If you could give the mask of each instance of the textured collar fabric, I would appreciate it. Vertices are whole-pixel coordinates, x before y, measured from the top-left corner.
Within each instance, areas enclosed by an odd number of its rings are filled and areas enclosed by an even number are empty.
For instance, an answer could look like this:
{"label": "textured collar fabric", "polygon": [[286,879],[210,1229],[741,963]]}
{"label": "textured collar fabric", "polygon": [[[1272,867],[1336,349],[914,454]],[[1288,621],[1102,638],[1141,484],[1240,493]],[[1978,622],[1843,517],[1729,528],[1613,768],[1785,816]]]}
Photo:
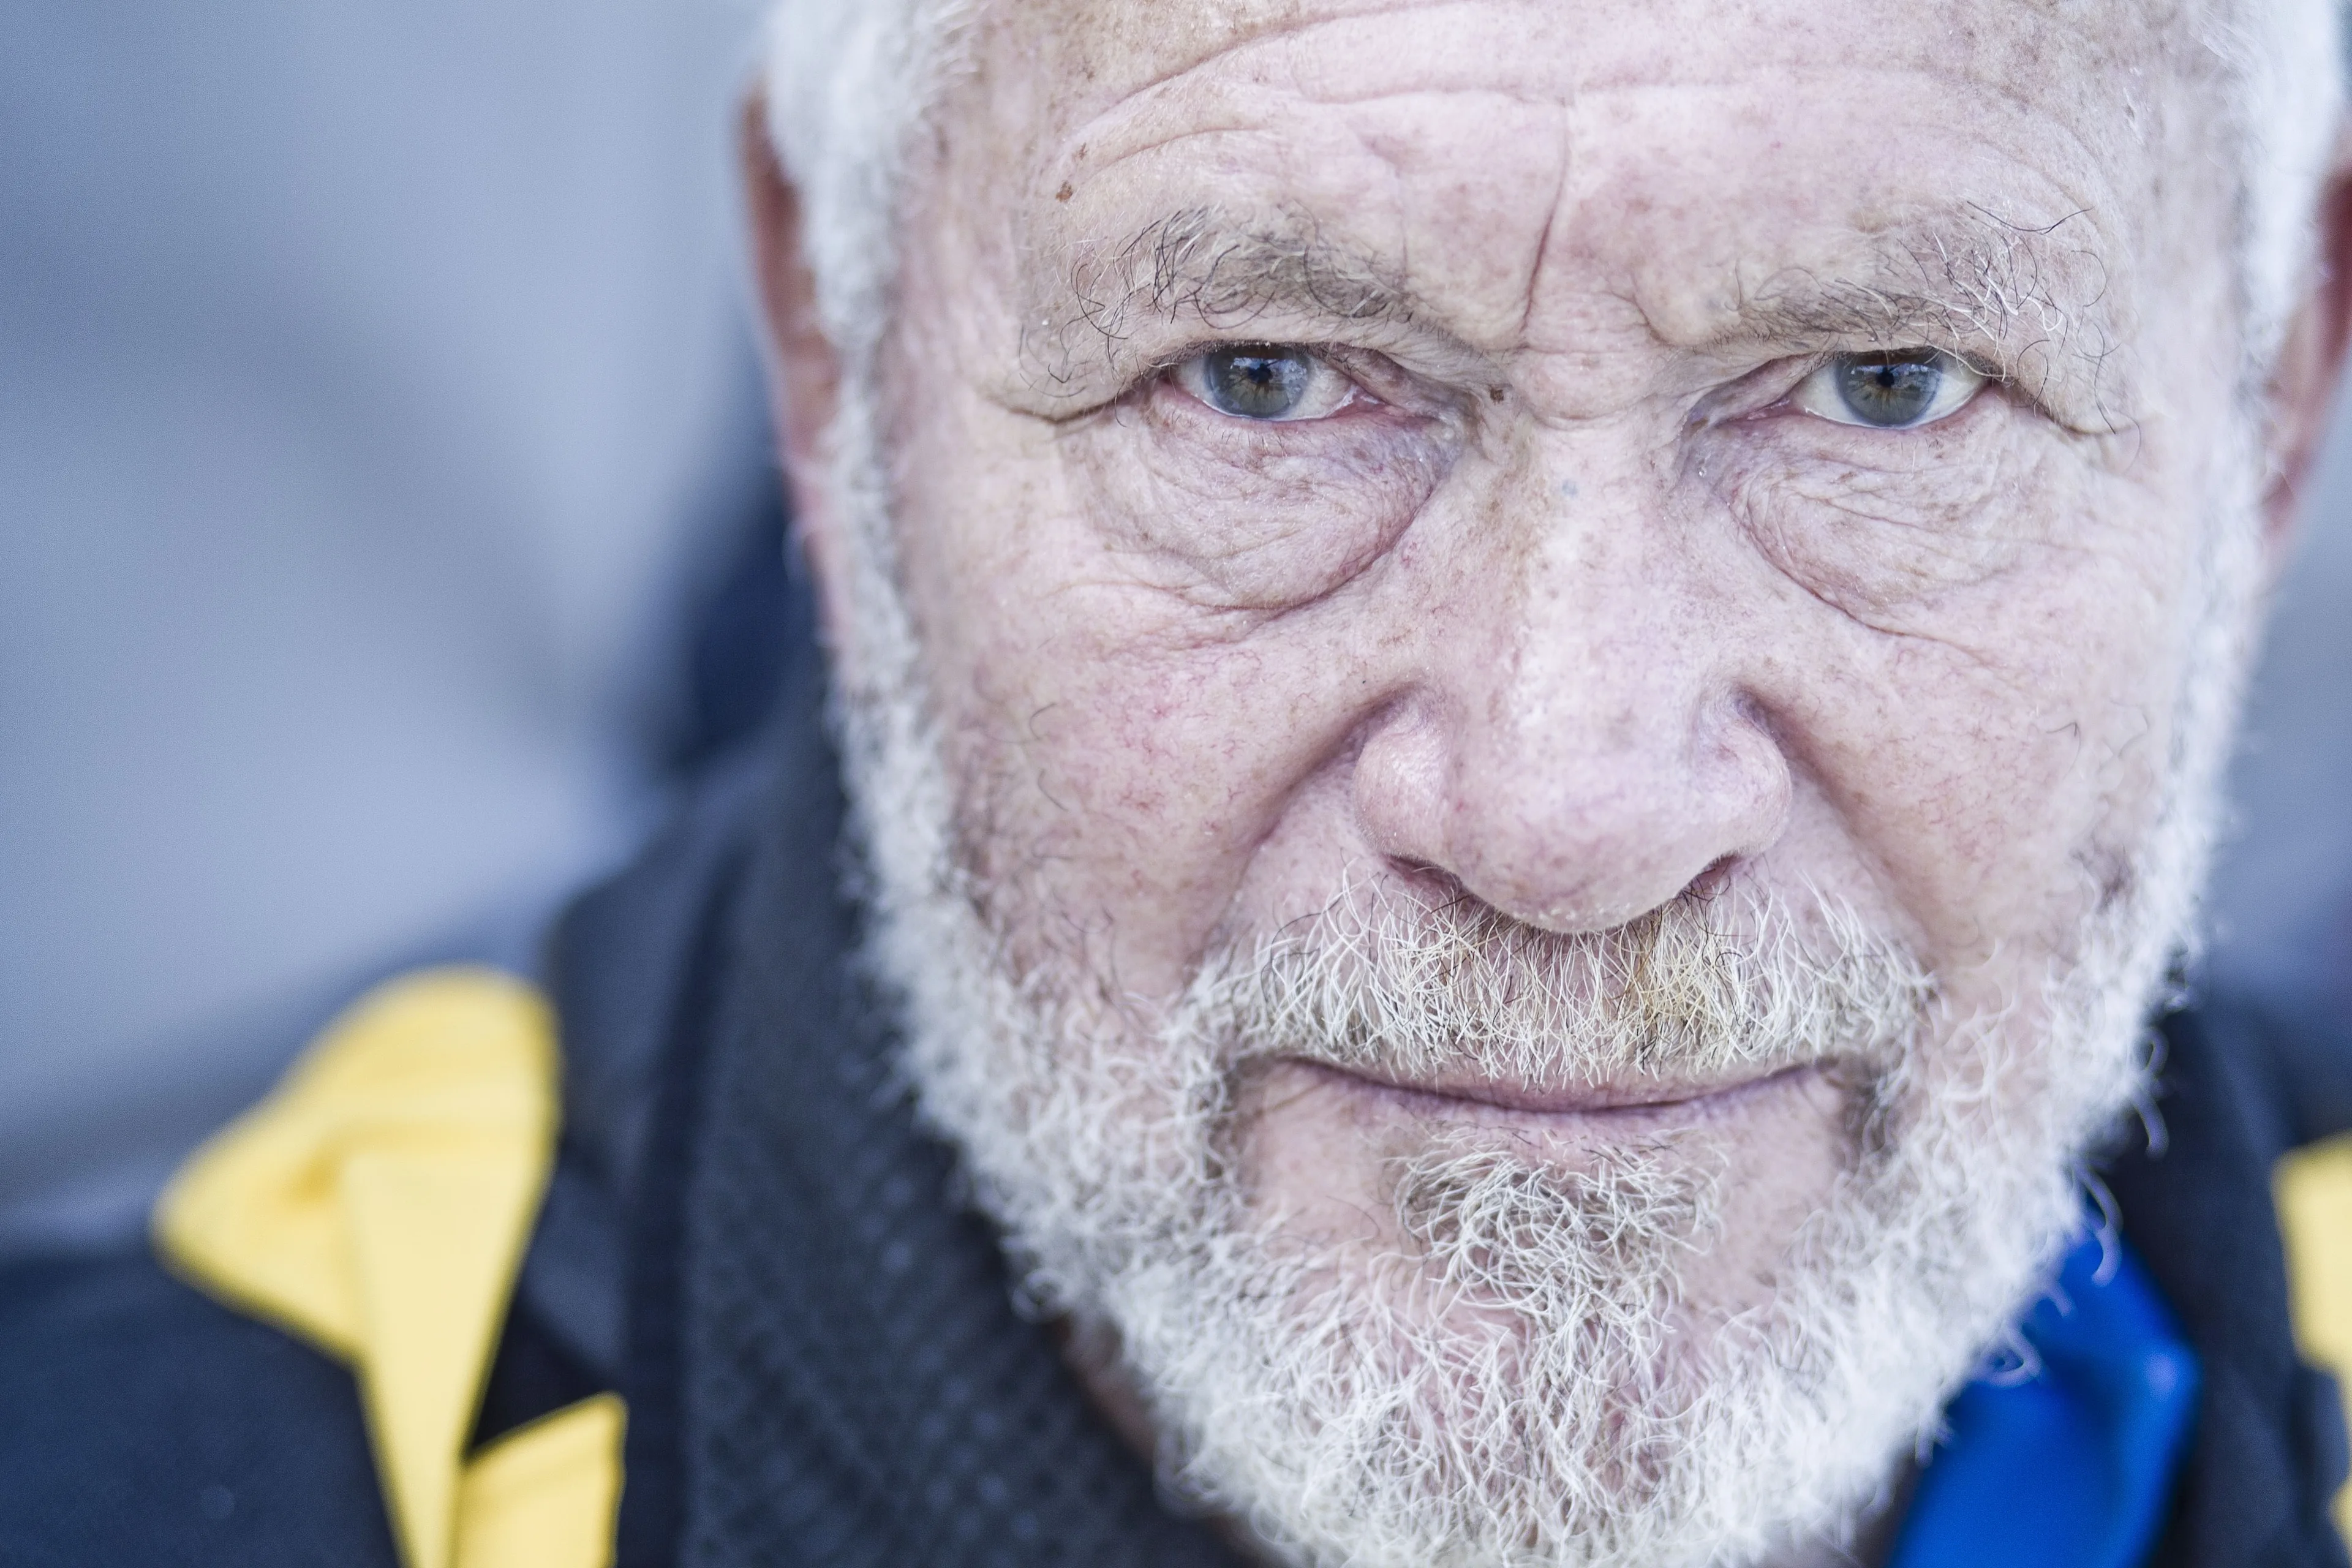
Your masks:
{"label": "textured collar fabric", "polygon": [[2101,1171],[2121,1215],[2123,1232],[2179,1322],[2201,1365],[2196,1432],[2151,1568],[2339,1568],[2347,1559],[2326,1509],[2347,1472],[2343,1405],[2334,1379],[2301,1363],[2290,1330],[2285,1261],[2272,1198],[2271,1170],[2295,1138],[2284,1086],[2273,1075],[2280,1058],[2251,1012],[2211,1005],[2164,1017],[2157,1042],[2163,1053],[2154,1123],[2137,1128]]}
{"label": "textured collar fabric", "polygon": [[[889,1015],[858,979],[856,874],[843,859],[841,788],[819,719],[821,685],[811,658],[786,689],[787,726],[772,784],[743,790],[671,868],[583,902],[559,949],[567,1047],[625,1014],[628,1049],[604,1053],[585,1038],[573,1124],[625,1217],[626,1330],[615,1359],[631,1415],[619,1561],[623,1568],[784,1568],[811,1564],[942,1568],[1235,1564],[1238,1560],[1202,1524],[1171,1509],[1064,1365],[1049,1327],[1022,1315],[992,1233],[959,1201],[952,1159],[919,1130],[891,1065]],[[2202,1371],[2193,1438],[2161,1505],[2154,1568],[2346,1568],[2325,1504],[2343,1473],[2342,1424],[2333,1385],[2294,1358],[2267,1173],[2284,1139],[2251,1049],[2234,1049],[2225,1021],[2171,1016],[2160,1103],[2169,1147],[2137,1137],[2106,1165],[2126,1239]],[[2020,1559],[1964,1551],[1900,1563]],[[609,1058],[635,1052],[643,1071],[614,1071]],[[1966,1395],[1953,1407],[1955,1439],[1966,1425]]]}

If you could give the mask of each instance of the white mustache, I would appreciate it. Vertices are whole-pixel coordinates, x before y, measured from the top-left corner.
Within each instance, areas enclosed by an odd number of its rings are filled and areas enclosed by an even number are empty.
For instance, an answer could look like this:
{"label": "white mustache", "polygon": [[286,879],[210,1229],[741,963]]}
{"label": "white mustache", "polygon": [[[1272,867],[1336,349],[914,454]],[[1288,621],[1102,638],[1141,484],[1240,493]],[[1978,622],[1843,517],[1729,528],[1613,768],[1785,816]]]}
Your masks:
{"label": "white mustache", "polygon": [[1395,891],[1355,890],[1316,917],[1211,957],[1170,1020],[1179,1037],[1213,1042],[1227,1064],[1286,1057],[1412,1082],[1462,1075],[1538,1089],[1723,1079],[1837,1059],[1886,1065],[1918,1032],[1936,987],[1907,949],[1872,931],[1845,906],[1819,900],[1804,919],[1780,900],[1748,892],[1685,897],[1607,932],[1562,934],[1540,931],[1476,901],[1433,902]]}

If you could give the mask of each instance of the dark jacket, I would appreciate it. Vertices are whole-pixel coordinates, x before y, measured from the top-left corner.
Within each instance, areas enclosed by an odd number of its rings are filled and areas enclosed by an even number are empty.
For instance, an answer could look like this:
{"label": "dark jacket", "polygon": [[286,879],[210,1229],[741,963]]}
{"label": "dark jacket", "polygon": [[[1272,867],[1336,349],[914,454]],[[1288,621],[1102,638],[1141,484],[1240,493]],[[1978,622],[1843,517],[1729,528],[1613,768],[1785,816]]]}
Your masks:
{"label": "dark jacket", "polygon": [[[814,655],[803,652],[767,747],[710,778],[657,845],[562,916],[547,963],[566,1059],[563,1143],[482,1404],[478,1442],[601,1388],[619,1390],[630,1408],[618,1561],[627,1568],[676,1564],[1021,1565],[1218,1564],[1233,1559],[1202,1528],[1163,1507],[1146,1467],[1110,1432],[1065,1369],[1048,1328],[1021,1316],[990,1230],[958,1203],[951,1159],[917,1129],[889,1061],[889,1016],[856,978],[855,879],[843,858],[841,788],[822,730]],[[110,1256],[23,1257],[0,1265],[0,1564],[394,1564],[352,1377],[338,1363],[183,1285],[142,1249]],[[2137,1132],[2104,1168],[2130,1238],[2184,1325],[2205,1365],[2196,1437],[2155,1563],[2197,1568],[2343,1568],[2325,1508],[2346,1468],[2335,1385],[2296,1361],[2268,1173],[2282,1151],[2338,1124],[2334,1082],[2291,1070],[2314,1054],[2252,1014],[2212,1005],[2163,1019],[2162,1152]]]}

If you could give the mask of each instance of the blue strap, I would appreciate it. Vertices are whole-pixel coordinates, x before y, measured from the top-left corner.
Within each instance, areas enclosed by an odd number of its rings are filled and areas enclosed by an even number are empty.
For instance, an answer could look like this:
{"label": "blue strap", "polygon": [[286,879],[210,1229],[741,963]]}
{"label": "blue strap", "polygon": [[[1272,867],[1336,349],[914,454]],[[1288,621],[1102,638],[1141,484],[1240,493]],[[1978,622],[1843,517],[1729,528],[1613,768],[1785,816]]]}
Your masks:
{"label": "blue strap", "polygon": [[1971,1381],[1946,1408],[1948,1432],[1928,1458],[1897,1536],[1888,1568],[2136,1568],[2152,1550],[2165,1518],[2175,1475],[2194,1424],[2200,1377],[2198,1359],[2144,1268],[2119,1238],[2093,1236],[2065,1258],[2057,1284],[2020,1326],[2031,1353],[2024,1365]]}

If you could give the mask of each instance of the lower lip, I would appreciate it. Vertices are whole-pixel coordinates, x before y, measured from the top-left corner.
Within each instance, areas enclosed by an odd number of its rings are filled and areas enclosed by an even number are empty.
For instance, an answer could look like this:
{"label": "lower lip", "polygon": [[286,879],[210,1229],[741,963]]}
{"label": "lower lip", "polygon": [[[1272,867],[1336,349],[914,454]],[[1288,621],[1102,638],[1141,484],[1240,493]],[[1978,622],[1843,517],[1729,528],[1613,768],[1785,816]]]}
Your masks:
{"label": "lower lip", "polygon": [[1794,1066],[1752,1079],[1713,1087],[1694,1087],[1645,1095],[1625,1090],[1535,1091],[1503,1083],[1483,1083],[1439,1088],[1373,1078],[1327,1064],[1299,1061],[1293,1064],[1352,1087],[1399,1101],[1426,1113],[1494,1115],[1516,1119],[1694,1120],[1737,1109],[1741,1103],[1797,1084],[1823,1071],[1818,1063]]}

